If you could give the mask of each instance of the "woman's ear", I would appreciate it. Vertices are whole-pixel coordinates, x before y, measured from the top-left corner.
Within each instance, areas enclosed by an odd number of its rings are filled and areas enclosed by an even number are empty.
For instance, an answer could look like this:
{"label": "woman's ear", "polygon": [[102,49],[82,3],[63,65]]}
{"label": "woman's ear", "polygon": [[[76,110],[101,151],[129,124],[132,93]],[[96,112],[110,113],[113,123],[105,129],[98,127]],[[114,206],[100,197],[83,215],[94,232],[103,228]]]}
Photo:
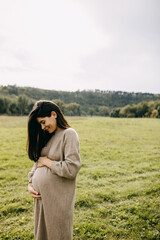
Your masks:
{"label": "woman's ear", "polygon": [[52,111],[51,114],[52,117],[57,118],[57,113],[54,111]]}

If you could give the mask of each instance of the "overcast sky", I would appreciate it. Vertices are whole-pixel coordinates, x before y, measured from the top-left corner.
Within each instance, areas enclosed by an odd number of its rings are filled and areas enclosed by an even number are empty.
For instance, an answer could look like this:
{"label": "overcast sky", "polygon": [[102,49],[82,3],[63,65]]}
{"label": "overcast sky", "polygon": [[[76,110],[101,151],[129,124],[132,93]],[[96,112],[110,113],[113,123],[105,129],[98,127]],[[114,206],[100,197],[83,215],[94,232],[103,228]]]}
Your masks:
{"label": "overcast sky", "polygon": [[0,85],[10,85],[38,87],[45,89],[50,89],[72,91],[93,89],[138,92],[160,93],[160,0],[13,0],[0,1]]}

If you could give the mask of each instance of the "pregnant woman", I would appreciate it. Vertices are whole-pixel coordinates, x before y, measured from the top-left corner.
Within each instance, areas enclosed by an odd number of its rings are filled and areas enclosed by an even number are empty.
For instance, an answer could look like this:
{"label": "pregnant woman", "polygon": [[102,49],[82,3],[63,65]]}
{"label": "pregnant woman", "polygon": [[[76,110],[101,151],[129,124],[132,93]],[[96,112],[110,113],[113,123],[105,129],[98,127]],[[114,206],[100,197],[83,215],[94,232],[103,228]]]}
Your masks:
{"label": "pregnant woman", "polygon": [[29,115],[28,124],[28,143],[27,145],[28,155],[31,160],[36,161],[30,173],[28,174],[29,178],[28,191],[34,199],[34,232],[36,240],[72,240],[73,224],[73,216],[75,196],[76,176],[81,166],[81,162],[79,152],[79,143],[78,136],[75,130],[71,128],[58,106],[54,103],[50,101],[37,101]]}

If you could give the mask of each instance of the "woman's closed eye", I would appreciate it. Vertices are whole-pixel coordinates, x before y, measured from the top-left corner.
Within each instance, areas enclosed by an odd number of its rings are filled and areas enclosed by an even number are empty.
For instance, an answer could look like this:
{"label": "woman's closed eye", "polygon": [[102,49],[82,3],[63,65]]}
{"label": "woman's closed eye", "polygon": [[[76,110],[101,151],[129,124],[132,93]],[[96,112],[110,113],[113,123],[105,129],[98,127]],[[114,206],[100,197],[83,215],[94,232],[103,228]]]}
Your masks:
{"label": "woman's closed eye", "polygon": [[45,121],[43,120],[39,123],[43,125],[45,124]]}

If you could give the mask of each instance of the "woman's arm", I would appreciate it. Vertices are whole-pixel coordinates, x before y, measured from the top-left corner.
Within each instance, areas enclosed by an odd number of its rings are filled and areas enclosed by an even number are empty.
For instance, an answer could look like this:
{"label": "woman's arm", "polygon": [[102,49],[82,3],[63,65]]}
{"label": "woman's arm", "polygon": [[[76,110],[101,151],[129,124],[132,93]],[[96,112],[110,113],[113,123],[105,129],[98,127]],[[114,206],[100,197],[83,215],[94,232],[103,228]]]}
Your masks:
{"label": "woman's arm", "polygon": [[76,176],[81,167],[80,153],[79,150],[79,139],[77,134],[75,130],[71,128],[69,128],[65,131],[63,147],[63,151],[64,159],[63,159],[60,161],[53,161],[51,167],[52,174],[53,173],[59,175],[59,176],[71,179],[74,179]]}
{"label": "woman's arm", "polygon": [[52,173],[59,175],[59,176],[71,179],[74,179],[76,176],[78,172],[81,167],[81,163],[79,149],[79,141],[77,133],[71,128],[70,128],[66,130],[64,141],[64,159],[63,159],[60,161],[53,161],[46,157],[40,157],[38,161],[38,166],[36,167],[46,166],[51,169]]}

